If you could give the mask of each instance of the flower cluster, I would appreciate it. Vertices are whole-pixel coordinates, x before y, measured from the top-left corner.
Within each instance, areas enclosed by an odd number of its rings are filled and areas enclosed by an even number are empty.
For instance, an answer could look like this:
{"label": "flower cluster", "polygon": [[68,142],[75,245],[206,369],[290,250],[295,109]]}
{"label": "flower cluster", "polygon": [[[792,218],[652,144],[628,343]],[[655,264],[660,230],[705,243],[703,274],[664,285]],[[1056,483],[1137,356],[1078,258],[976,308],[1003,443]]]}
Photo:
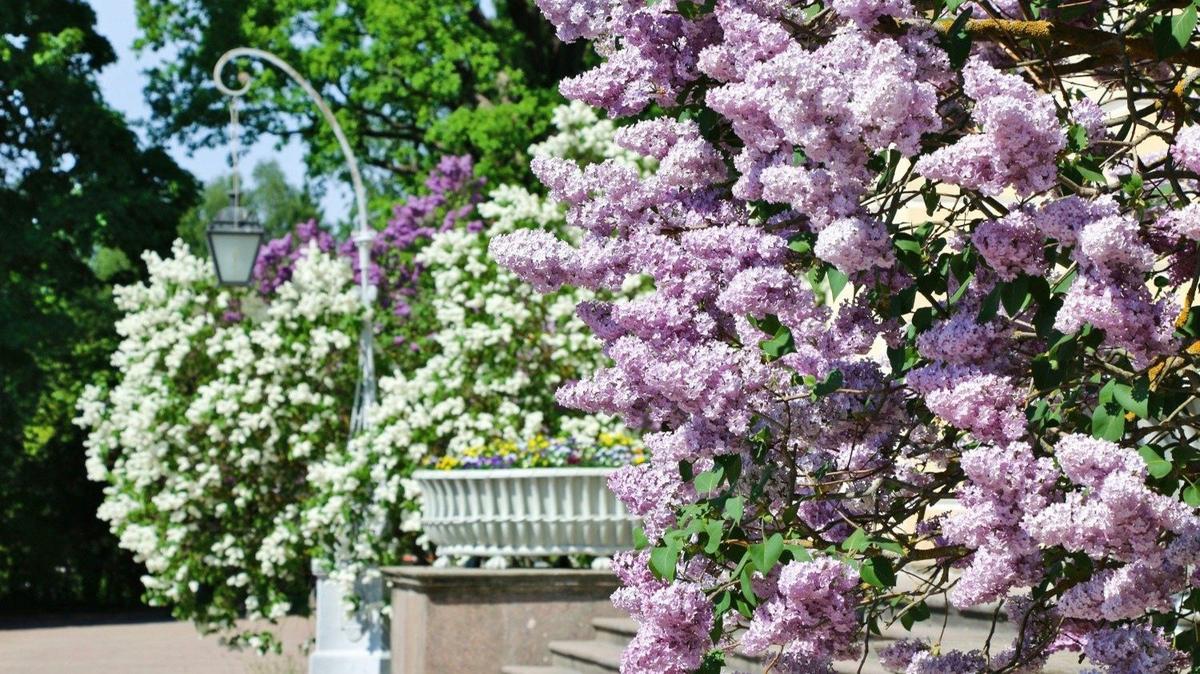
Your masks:
{"label": "flower cluster", "polygon": [[[1076,650],[1102,672],[1175,671],[1197,638],[1188,626],[1200,596],[1194,448],[1194,375],[1200,340],[1193,308],[1200,213],[1195,207],[1200,153],[1191,100],[1177,97],[1191,83],[1180,67],[1128,42],[1122,56],[1099,44],[1154,40],[1135,26],[1191,26],[1171,10],[1046,8],[1035,22],[1015,3],[953,5],[837,0],[831,2],[539,1],[563,39],[593,39],[603,64],[561,84],[563,94],[627,119],[615,142],[652,162],[640,171],[622,159],[583,164],[573,157],[536,155],[531,168],[566,211],[566,225],[510,232],[490,241],[491,255],[542,293],[595,292],[576,309],[612,362],[558,388],[559,403],[592,414],[613,414],[642,429],[650,461],[616,471],[609,486],[644,523],[649,547],[620,559],[617,603],[640,623],[622,666],[629,673],[696,669],[734,646],[774,654],[782,671],[831,672],[833,660],[860,656],[874,626],[918,621],[923,597],[945,593],[960,607],[999,601],[1022,631],[1008,648],[949,651],[937,643],[905,642],[882,656],[892,670],[910,672],[1039,671],[1057,650]],[[649,279],[652,290],[630,298],[603,298],[633,279]],[[1171,146],[1166,155],[1145,144],[1161,138]],[[714,627],[705,641],[696,626]]]}
{"label": "flower cluster", "polygon": [[[277,286],[268,305],[217,287],[209,262],[194,256],[178,241],[169,259],[146,253],[149,282],[116,289],[116,302],[125,315],[116,326],[122,340],[112,362],[123,376],[112,389],[88,388],[76,422],[88,430],[87,463],[89,478],[107,483],[99,515],[147,570],[143,580],[151,604],[173,606],[177,617],[191,617],[203,631],[232,630],[238,617],[273,620],[308,605],[310,589],[309,551],[320,543],[320,532],[307,527],[305,513],[317,495],[307,473],[340,452],[349,429],[344,406],[353,395],[356,367],[351,355],[364,314],[348,265],[310,243],[296,259],[288,279]],[[240,298],[247,313],[245,320],[230,322],[221,318],[232,302]],[[233,640],[268,647],[269,633],[235,635]]]}
{"label": "flower cluster", "polygon": [[[625,426],[608,415],[583,414],[560,407],[553,397],[556,387],[587,376],[604,364],[605,355],[575,313],[576,305],[609,296],[612,292],[568,291],[542,296],[487,256],[489,239],[500,234],[538,230],[562,231],[563,209],[558,203],[510,185],[495,187],[477,210],[487,223],[485,228],[459,227],[435,233],[413,258],[421,271],[422,305],[431,318],[421,357],[412,368],[397,368],[379,381],[379,402],[369,414],[370,430],[350,442],[347,451],[309,476],[316,483],[322,506],[310,511],[313,526],[353,546],[334,576],[348,582],[371,567],[399,560],[407,535],[419,531],[418,490],[410,478],[413,468],[445,456],[463,462],[472,451],[489,456],[533,438],[600,438],[605,432],[624,439]],[[641,164],[612,142],[613,126],[600,123],[594,112],[578,104],[560,108],[553,118],[559,132],[532,151],[574,157],[581,161],[608,159],[636,170]],[[622,449],[603,461],[624,462]],[[632,294],[643,284],[633,279],[626,290]],[[635,443],[622,439],[633,459]],[[594,451],[591,460],[599,460],[606,452]],[[569,444],[558,446],[569,455]]]}
{"label": "flower cluster", "polygon": [[[471,156],[442,156],[425,181],[426,194],[415,195],[396,205],[385,227],[375,235],[371,245],[368,279],[377,289],[379,303],[386,311],[376,317],[377,329],[384,337],[385,352],[398,367],[412,368],[427,354],[422,351],[426,336],[437,327],[427,309],[421,278],[422,264],[415,258],[436,234],[461,229],[474,234],[483,228],[475,207],[481,202],[485,179],[475,176]],[[360,273],[355,241],[346,241],[338,245],[331,234],[314,221],[298,224],[294,231],[265,243],[255,264],[255,276],[261,295],[269,299],[282,284],[291,278],[296,264],[311,243],[324,253],[337,253],[351,265],[356,283]]]}
{"label": "flower cluster", "polygon": [[644,463],[647,459],[644,449],[628,434],[603,432],[596,438],[583,441],[577,438],[551,439],[538,435],[522,443],[505,440],[495,440],[484,445],[473,446],[456,453],[428,459],[430,466],[440,470],[473,469],[584,467],[618,467]]}
{"label": "flower cluster", "polygon": [[[89,429],[89,475],[111,484],[99,513],[147,568],[146,584],[151,602],[172,605],[178,617],[192,617],[202,630],[231,630],[237,616],[277,618],[290,609],[303,610],[308,602],[312,558],[352,557],[365,562],[342,569],[338,578],[351,587],[366,564],[412,549],[416,537],[417,507],[400,480],[414,466],[404,454],[373,466],[355,464],[345,446],[358,369],[355,346],[361,326],[369,319],[380,333],[385,362],[409,368],[429,354],[416,352],[432,328],[418,254],[440,233],[478,234],[482,226],[476,212],[484,180],[474,177],[471,157],[444,157],[426,179],[426,192],[396,206],[391,219],[373,240],[369,281],[379,289],[381,313],[363,308],[357,287],[359,274],[355,243],[336,244],[330,233],[311,221],[264,245],[256,264],[257,294],[217,289],[205,264],[177,248],[169,261],[147,256],[151,284],[118,289],[118,307],[127,314],[117,328],[124,340],[113,361],[123,377],[112,390],[91,389],[82,404],[79,423]],[[346,503],[339,490],[352,491],[370,487],[368,511],[385,510],[400,521],[399,532],[385,543],[339,526]],[[234,635],[259,647],[271,646],[270,633]]]}

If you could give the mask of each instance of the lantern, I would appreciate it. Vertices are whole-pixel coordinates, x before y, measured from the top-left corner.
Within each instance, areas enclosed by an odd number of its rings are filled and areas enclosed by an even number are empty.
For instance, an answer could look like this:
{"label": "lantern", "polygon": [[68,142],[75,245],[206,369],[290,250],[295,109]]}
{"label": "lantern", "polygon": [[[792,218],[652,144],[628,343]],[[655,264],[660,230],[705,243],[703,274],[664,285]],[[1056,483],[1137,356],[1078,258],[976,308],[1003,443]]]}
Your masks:
{"label": "lantern", "polygon": [[236,194],[230,193],[231,205],[221,210],[208,227],[206,232],[210,251],[219,282],[223,285],[248,285],[251,281],[255,264],[264,236],[264,230],[249,210],[241,207],[238,203]]}

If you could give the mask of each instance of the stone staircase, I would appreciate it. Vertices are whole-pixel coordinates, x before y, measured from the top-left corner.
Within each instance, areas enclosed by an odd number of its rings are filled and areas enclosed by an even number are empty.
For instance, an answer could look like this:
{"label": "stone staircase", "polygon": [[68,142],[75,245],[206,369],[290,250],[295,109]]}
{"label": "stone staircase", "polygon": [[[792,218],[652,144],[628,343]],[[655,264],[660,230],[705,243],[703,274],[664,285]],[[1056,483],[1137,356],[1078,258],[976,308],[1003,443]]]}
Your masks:
{"label": "stone staircase", "polygon": [[[597,618],[592,621],[593,639],[550,642],[550,664],[543,666],[509,665],[501,668],[502,674],[610,674],[619,670],[621,652],[636,631],[636,623],[630,619],[612,618]],[[991,626],[991,613],[975,612],[961,612],[951,608],[947,621],[945,605],[938,605],[931,599],[932,618],[914,625],[912,632],[906,632],[898,625],[871,639],[871,650],[875,652],[898,639],[907,637],[922,638],[941,643],[943,650],[979,648],[985,641]],[[1052,657],[1045,670],[1045,674],[1073,674],[1084,669],[1072,653],[1060,653]],[[748,656],[735,654],[727,657],[725,672],[760,674],[765,670],[762,662]],[[872,654],[860,671],[857,662],[835,662],[835,671],[839,674],[887,674],[878,664],[878,659]],[[993,654],[1009,645],[1016,634],[1014,626],[1001,622],[996,627],[991,646]]]}

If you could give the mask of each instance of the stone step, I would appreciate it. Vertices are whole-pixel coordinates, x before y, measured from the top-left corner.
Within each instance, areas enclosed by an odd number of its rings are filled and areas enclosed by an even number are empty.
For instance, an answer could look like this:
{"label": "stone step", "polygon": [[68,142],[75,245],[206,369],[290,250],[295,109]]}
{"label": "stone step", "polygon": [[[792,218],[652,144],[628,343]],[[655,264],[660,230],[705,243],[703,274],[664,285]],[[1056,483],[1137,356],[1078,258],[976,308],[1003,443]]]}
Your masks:
{"label": "stone step", "polygon": [[578,641],[555,641],[548,644],[552,655],[551,663],[556,666],[570,668],[576,670],[581,674],[606,674],[619,671],[623,645],[596,640]]}
{"label": "stone step", "polygon": [[[887,630],[884,635],[871,637],[871,648],[873,652],[861,670],[861,674],[887,674],[878,663],[877,652],[900,638],[916,638],[940,643],[944,650],[952,649],[969,650],[981,647],[991,628],[991,614],[978,611],[963,612],[952,608],[944,631],[945,605],[933,605],[933,617],[915,625],[911,632],[904,630],[898,624]],[[596,618],[592,623],[597,635],[596,641],[623,648],[636,632],[637,624],[634,620],[619,618]],[[726,671],[756,673],[763,671],[765,658],[755,658],[739,653],[729,653],[727,657]],[[1074,654],[1063,653],[1053,656],[1047,666],[1047,674],[1065,674],[1081,671]],[[1015,635],[1016,627],[1002,620],[997,625],[992,640],[993,652],[1001,650],[1010,644]],[[858,662],[840,662],[835,664],[835,671],[839,674],[859,673]]]}
{"label": "stone step", "polygon": [[501,674],[581,674],[576,670],[564,667],[550,666],[509,665],[508,665],[501,668]]}
{"label": "stone step", "polygon": [[594,619],[591,624],[597,635],[597,640],[618,645],[623,647],[635,636],[637,629],[636,621],[626,618],[610,618],[604,617]]}

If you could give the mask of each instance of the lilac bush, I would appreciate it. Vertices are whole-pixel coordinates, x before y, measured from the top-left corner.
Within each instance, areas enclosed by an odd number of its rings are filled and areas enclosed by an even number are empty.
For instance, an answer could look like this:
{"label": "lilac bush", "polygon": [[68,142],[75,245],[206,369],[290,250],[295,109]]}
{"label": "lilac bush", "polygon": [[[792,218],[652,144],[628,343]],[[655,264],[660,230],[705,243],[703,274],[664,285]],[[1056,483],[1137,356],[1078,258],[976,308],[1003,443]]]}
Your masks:
{"label": "lilac bush", "polygon": [[[428,302],[420,299],[422,268],[416,257],[437,233],[460,229],[470,232],[479,232],[483,225],[476,212],[477,205],[483,201],[484,178],[476,176],[471,156],[443,156],[425,180],[426,193],[414,195],[394,206],[391,217],[372,243],[368,279],[378,289],[380,306],[385,310],[376,316],[377,328],[384,337],[384,349],[399,365],[416,367],[424,339],[435,327],[424,309]],[[348,239],[339,244],[331,233],[313,221],[298,224],[295,231],[265,243],[254,266],[259,292],[266,298],[291,277],[296,264],[310,242],[324,253],[338,253],[350,262],[357,283],[361,275],[355,242]]]}
{"label": "lilac bush", "polygon": [[[538,156],[531,166],[579,233],[568,242],[547,231],[518,231],[492,240],[493,257],[544,292],[570,285],[604,291],[640,274],[652,279],[653,293],[577,307],[613,364],[558,390],[561,404],[592,413],[611,413],[642,429],[652,460],[616,473],[610,486],[645,523],[646,545],[615,560],[624,587],[613,599],[641,625],[623,660],[623,672],[715,671],[730,648],[764,654],[772,671],[829,672],[834,661],[876,658],[896,672],[1037,672],[1060,650],[1099,672],[1169,672],[1200,662],[1192,621],[1200,604],[1200,458],[1194,444],[1197,327],[1192,305],[1198,278],[1200,138],[1193,87],[1195,7],[1181,5],[833,0],[829,4],[765,0],[538,0],[563,39],[593,39],[604,62],[561,86],[563,94],[623,119],[616,142],[658,163],[648,175],[612,161],[582,167],[563,157]],[[926,598],[944,594],[959,608],[978,607],[1006,617],[1018,634],[1009,644],[982,640],[967,652],[906,640],[874,656],[867,647],[871,632],[929,618]]]}

